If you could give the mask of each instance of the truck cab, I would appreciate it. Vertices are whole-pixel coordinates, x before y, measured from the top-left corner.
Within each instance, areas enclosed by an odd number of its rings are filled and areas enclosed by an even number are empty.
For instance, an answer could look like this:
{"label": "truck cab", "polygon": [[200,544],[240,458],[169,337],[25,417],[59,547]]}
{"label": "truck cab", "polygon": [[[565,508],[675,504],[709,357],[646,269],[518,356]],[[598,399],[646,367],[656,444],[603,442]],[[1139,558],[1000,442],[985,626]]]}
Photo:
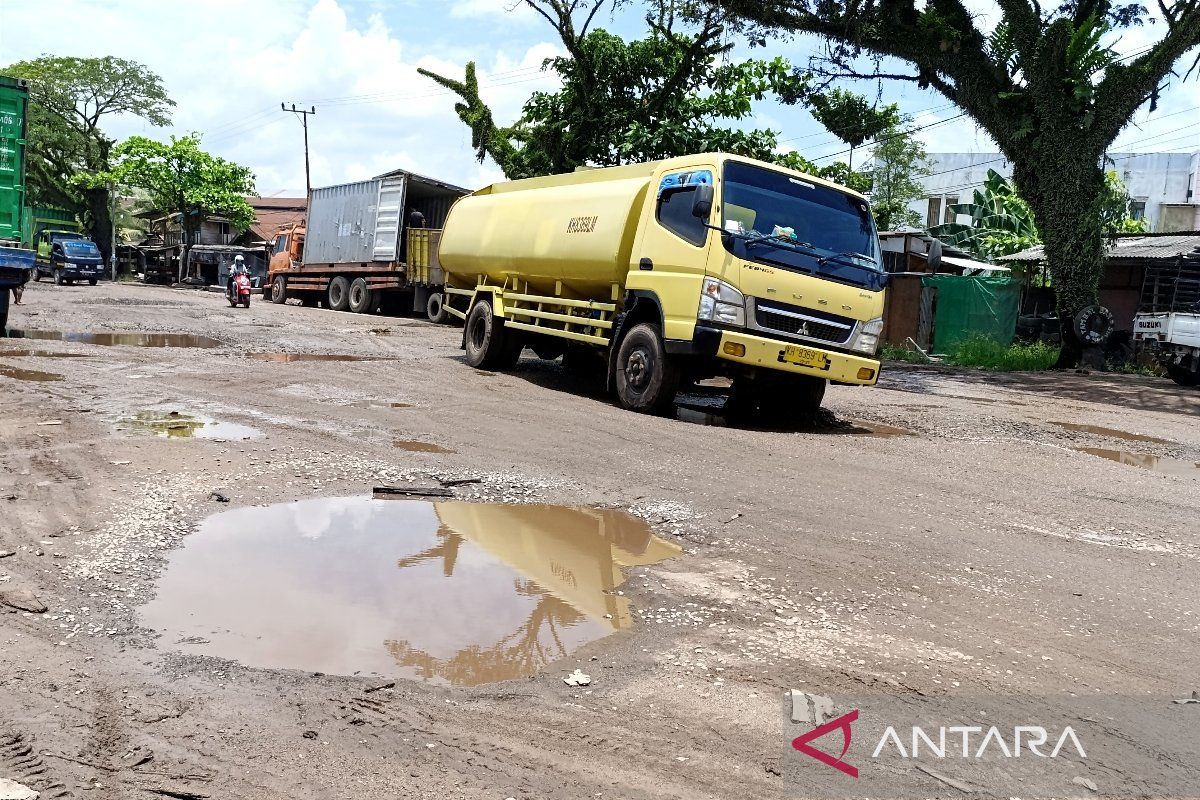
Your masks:
{"label": "truck cab", "polygon": [[1190,387],[1200,386],[1200,247],[1194,253],[1179,256],[1176,261],[1151,265],[1146,268],[1138,312],[1134,319],[1134,347],[1151,354],[1177,384]]}
{"label": "truck cab", "polygon": [[52,277],[56,285],[71,284],[76,280],[87,280],[90,285],[95,285],[103,272],[103,261],[100,251],[94,243],[80,232],[61,230],[44,230],[39,233],[36,241],[37,261],[34,278]]}

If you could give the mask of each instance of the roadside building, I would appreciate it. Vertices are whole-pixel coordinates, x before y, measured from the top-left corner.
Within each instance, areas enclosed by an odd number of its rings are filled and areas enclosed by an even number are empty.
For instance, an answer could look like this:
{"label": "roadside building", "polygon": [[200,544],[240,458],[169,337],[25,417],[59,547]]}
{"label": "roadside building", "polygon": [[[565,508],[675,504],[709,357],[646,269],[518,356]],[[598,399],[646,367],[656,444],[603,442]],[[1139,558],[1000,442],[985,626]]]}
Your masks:
{"label": "roadside building", "polygon": [[[1200,230],[1200,151],[1188,152],[1138,153],[1110,153],[1106,170],[1115,170],[1125,184],[1132,200],[1130,212],[1133,218],[1146,219],[1152,232],[1161,233]],[[926,193],[908,207],[918,213],[926,226],[955,222],[969,223],[965,215],[956,220],[949,208],[957,203],[970,201],[973,192],[982,186],[990,169],[1006,177],[1012,177],[1012,164],[1001,153],[930,153],[931,173],[920,180]]]}

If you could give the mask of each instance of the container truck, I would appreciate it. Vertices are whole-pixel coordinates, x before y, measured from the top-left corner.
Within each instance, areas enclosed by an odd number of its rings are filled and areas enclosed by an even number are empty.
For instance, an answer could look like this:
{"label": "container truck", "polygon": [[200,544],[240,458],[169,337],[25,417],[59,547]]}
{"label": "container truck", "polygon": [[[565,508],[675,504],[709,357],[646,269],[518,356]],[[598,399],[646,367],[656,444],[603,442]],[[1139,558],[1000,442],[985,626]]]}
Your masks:
{"label": "container truck", "polygon": [[[294,296],[306,305],[322,305],[335,310],[362,313],[377,311],[389,299],[412,304],[413,310],[426,311],[436,320],[442,319],[441,302],[442,277],[436,261],[438,231],[454,201],[468,191],[449,184],[405,171],[395,171],[368,181],[318,188],[311,192],[305,224],[292,226],[279,232],[273,242],[264,297],[279,304]],[[425,227],[410,226],[410,216],[418,211]]]}
{"label": "container truck", "polygon": [[1134,346],[1150,350],[1172,380],[1181,386],[1200,387],[1200,247],[1195,252],[1178,257],[1173,264],[1148,265],[1145,273],[1139,310],[1134,319]]}
{"label": "container truck", "polygon": [[26,81],[0,76],[0,337],[5,333],[12,287],[22,285],[28,280],[34,259],[32,250],[19,249],[28,242],[22,242],[25,213],[25,157],[28,92]]}
{"label": "container truck", "polygon": [[468,363],[483,370],[512,366],[527,345],[545,359],[562,355],[573,362],[602,368],[622,407],[643,413],[667,411],[681,382],[720,376],[733,378],[733,408],[773,416],[816,410],[828,384],[873,385],[879,376],[878,348],[887,279],[874,222],[866,198],[844,187],[774,165],[725,154],[704,154],[492,185],[460,199],[451,210],[439,237],[438,260],[445,277],[446,310],[465,322],[463,344]]}

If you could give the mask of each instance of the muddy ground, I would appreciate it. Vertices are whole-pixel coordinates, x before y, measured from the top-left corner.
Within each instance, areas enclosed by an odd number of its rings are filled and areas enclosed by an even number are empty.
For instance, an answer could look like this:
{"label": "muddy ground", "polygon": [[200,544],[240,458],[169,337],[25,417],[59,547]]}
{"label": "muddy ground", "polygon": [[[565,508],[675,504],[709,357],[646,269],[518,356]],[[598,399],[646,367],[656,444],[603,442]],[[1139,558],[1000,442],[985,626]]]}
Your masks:
{"label": "muddy ground", "polygon": [[[108,346],[72,341],[0,340],[0,552],[0,590],[12,603],[0,609],[0,774],[52,797],[362,798],[367,797],[583,798],[836,796],[842,775],[810,759],[793,763],[781,697],[790,688],[930,720],[987,702],[1034,716],[1080,720],[1070,702],[1092,696],[1141,698],[1146,717],[1130,724],[1153,729],[1160,715],[1200,715],[1200,705],[1168,703],[1200,688],[1199,663],[1200,395],[1154,378],[1067,374],[1004,376],[890,366],[878,389],[831,388],[821,430],[755,430],[628,414],[553,363],[526,356],[511,374],[481,373],[462,362],[458,329],[414,319],[354,315],[260,302],[232,311],[217,294],[140,286],[56,287],[37,283],[11,315],[11,328],[42,331],[186,333],[218,339],[214,348]],[[401,678],[395,680],[255,668],[189,652],[188,645],[139,627],[138,608],[150,599],[167,558],[207,515],[249,505],[369,493],[374,484],[439,487],[442,479],[476,478],[454,490],[459,498],[609,507],[632,511],[684,551],[678,558],[625,571],[634,626],[586,645],[529,678],[470,687]],[[1106,757],[1044,768],[1054,794],[1127,793],[1132,781],[1172,795],[1147,763],[1167,763],[1190,779],[1197,764],[1126,734],[1110,719]],[[897,795],[1015,794],[1001,777],[949,759],[930,769],[888,767]],[[129,423],[130,414],[147,409],[205,415],[251,428],[255,439],[160,438]],[[380,360],[290,360],[251,353],[351,354]],[[210,590],[224,599],[239,592],[213,573]],[[586,689],[561,680],[578,667],[593,677]],[[900,435],[869,435],[873,425],[905,429]],[[1103,451],[1131,451],[1125,464]],[[400,448],[396,440],[439,445]]]}

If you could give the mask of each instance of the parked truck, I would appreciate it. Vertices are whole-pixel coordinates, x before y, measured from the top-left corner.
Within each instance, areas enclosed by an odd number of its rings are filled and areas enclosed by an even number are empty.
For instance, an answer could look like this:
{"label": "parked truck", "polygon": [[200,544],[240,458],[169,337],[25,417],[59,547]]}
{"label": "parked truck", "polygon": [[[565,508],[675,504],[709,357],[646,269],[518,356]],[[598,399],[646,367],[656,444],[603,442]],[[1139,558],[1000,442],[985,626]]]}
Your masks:
{"label": "parked truck", "polygon": [[[279,304],[294,296],[306,305],[322,305],[333,310],[363,313],[378,311],[382,305],[411,304],[413,310],[427,313],[438,322],[445,317],[441,301],[442,276],[436,260],[438,231],[455,199],[467,194],[467,190],[405,171],[395,171],[367,181],[313,189],[305,223],[278,232],[273,243],[264,297]],[[410,225],[414,210],[423,221],[424,228]]]}
{"label": "parked truck", "polygon": [[1134,346],[1149,349],[1171,378],[1179,385],[1192,387],[1200,386],[1200,248],[1193,253],[1180,256],[1174,264],[1152,265],[1146,268],[1139,310],[1134,319]]}
{"label": "parked truck", "polygon": [[878,349],[886,280],[876,228],[866,199],[851,190],[805,174],[728,154],[702,155],[490,185],[456,202],[440,234],[437,258],[445,277],[446,310],[465,322],[463,345],[468,363],[480,369],[502,369],[513,365],[526,345],[545,358],[559,356],[603,370],[622,407],[643,413],[667,410],[681,382],[723,376],[733,378],[731,404],[771,416],[813,410],[820,406],[827,383],[873,385],[879,376]]}
{"label": "parked truck", "polygon": [[33,251],[23,249],[22,233],[25,225],[25,156],[28,91],[26,81],[0,76],[0,336],[5,335],[11,290],[15,286],[23,285],[28,279],[33,263]]}

